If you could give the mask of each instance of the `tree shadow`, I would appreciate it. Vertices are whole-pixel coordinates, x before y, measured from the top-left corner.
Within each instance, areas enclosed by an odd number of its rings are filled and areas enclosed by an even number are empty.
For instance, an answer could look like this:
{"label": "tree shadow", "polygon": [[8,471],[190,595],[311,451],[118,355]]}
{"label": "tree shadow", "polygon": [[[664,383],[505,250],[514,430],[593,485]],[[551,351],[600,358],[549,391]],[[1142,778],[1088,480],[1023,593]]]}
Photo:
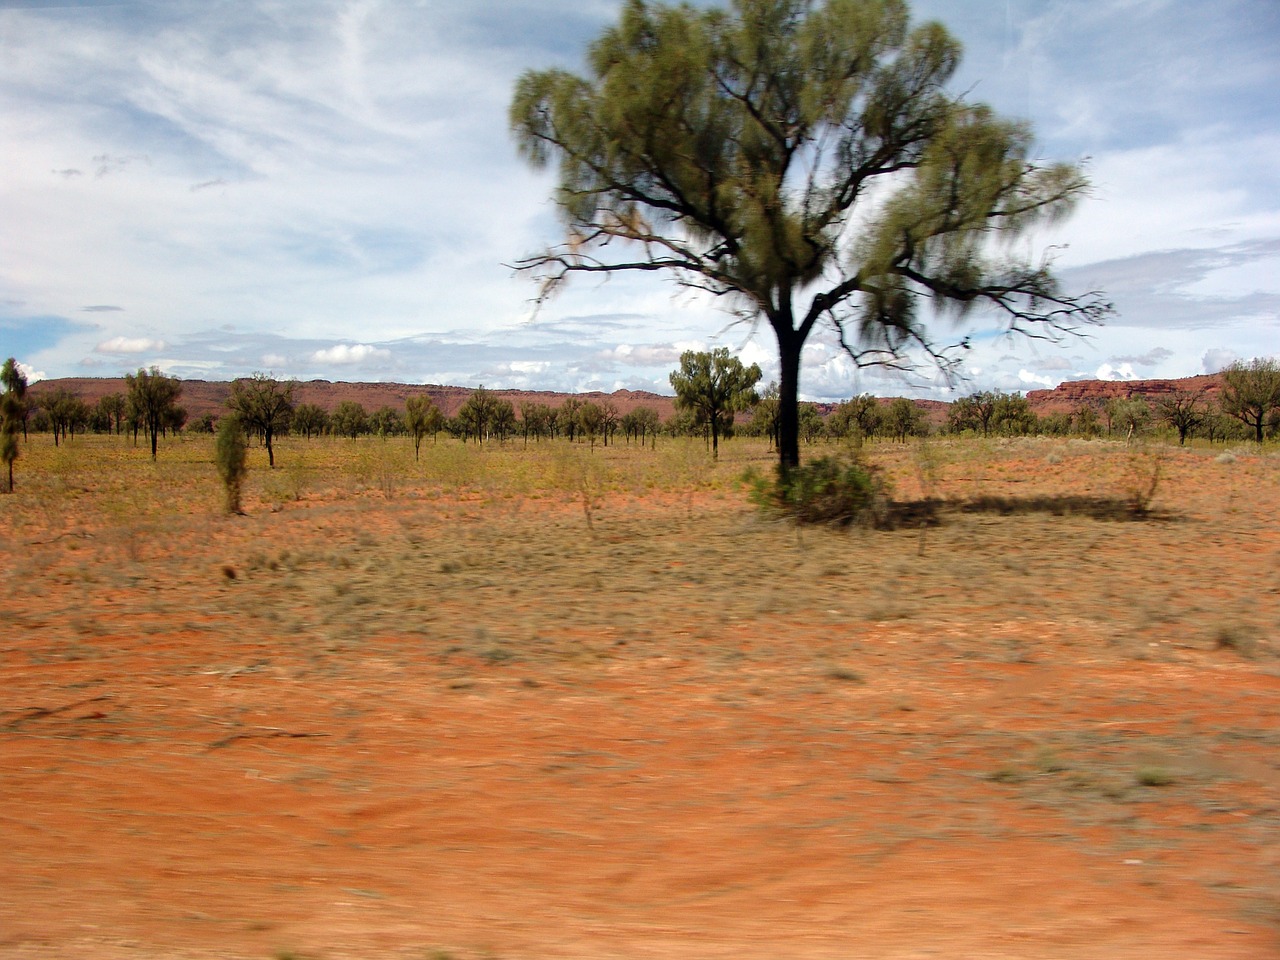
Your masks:
{"label": "tree shadow", "polygon": [[889,510],[891,525],[901,527],[939,526],[947,515],[962,514],[981,514],[1003,516],[1015,516],[1033,514],[1047,514],[1060,517],[1079,516],[1097,520],[1128,522],[1172,522],[1183,518],[1179,513],[1138,505],[1130,498],[1069,495],[1040,495],[1028,497],[984,496],[961,500],[946,501],[934,499],[891,502]]}

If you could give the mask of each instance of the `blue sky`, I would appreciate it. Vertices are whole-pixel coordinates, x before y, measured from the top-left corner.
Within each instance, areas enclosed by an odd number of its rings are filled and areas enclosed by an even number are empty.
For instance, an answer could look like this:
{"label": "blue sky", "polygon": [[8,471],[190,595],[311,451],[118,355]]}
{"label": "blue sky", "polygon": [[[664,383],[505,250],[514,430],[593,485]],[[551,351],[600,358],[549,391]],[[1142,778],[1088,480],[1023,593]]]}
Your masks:
{"label": "blue sky", "polygon": [[[260,370],[299,379],[384,380],[563,390],[668,389],[667,376],[683,349],[725,345],[774,372],[774,345],[767,327],[752,333],[709,305],[649,275],[577,282],[534,316],[531,284],[502,266],[557,239],[551,175],[530,170],[516,157],[505,119],[513,83],[522,70],[557,65],[581,70],[584,46],[617,16],[621,0],[236,0],[0,0],[0,355],[16,355],[33,376],[113,376],[153,364],[184,378],[227,379]],[[1069,222],[1037,238],[1032,253],[1054,245],[1060,274],[1069,290],[1105,289],[1119,315],[1089,338],[1055,346],[977,335],[960,392],[991,387],[1019,391],[1079,378],[1175,377],[1215,371],[1233,359],[1280,353],[1280,4],[1273,0],[917,0],[914,17],[942,19],[966,47],[956,89],[1033,123],[1043,159],[1087,159],[1094,192]],[[927,369],[912,377],[852,369],[833,342],[817,337],[805,354],[801,392],[818,400],[866,392],[954,397]]]}

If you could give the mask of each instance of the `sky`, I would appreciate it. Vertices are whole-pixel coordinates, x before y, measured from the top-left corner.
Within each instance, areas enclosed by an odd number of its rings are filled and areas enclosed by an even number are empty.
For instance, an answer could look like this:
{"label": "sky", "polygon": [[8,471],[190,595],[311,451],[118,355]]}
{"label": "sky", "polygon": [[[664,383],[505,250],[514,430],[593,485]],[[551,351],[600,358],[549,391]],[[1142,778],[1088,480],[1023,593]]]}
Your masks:
{"label": "sky", "polygon": [[[282,378],[425,383],[562,391],[634,389],[666,393],[681,351],[726,346],[776,379],[776,348],[767,325],[753,329],[652,274],[579,279],[535,312],[533,283],[506,266],[555,242],[562,233],[551,199],[555,171],[534,171],[517,156],[506,119],[515,80],[527,69],[583,69],[586,46],[619,15],[617,0],[0,0],[0,356],[16,356],[31,378],[110,377],[153,365],[181,378],[225,380],[261,371]],[[1180,377],[1217,371],[1234,360],[1280,354],[1280,6],[1276,0],[915,0],[913,19],[940,19],[965,46],[954,90],[1034,126],[1037,158],[1085,162],[1093,190],[1071,219],[1028,242],[1027,254],[1051,251],[1065,290],[1104,290],[1117,312],[1105,326],[1059,345],[1006,338],[988,318],[976,317],[961,381],[951,385],[926,366],[911,374],[854,368],[830,336],[814,335],[803,357],[801,395],[828,402],[864,392],[948,399],[981,389],[1025,391],[1069,380]]]}

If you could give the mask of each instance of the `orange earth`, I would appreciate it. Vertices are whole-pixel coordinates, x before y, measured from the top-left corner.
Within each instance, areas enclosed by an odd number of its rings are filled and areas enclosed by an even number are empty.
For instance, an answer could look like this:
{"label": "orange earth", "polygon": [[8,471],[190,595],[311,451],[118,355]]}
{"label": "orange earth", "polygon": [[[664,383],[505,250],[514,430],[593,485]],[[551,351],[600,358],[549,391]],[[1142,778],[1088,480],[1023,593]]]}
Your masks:
{"label": "orange earth", "polygon": [[[0,958],[739,958],[1256,958],[1280,956],[1280,455],[1168,449],[1139,461],[1120,444],[1025,442],[912,454],[889,444],[875,450],[901,496],[945,499],[940,524],[885,532],[798,530],[762,517],[732,480],[741,462],[668,483],[627,483],[621,450],[597,486],[559,489],[361,472],[304,477],[288,497],[254,491],[241,518],[219,514],[210,468],[194,454],[170,475],[134,456],[125,475],[19,460],[19,492],[0,501],[6,533],[0,650]],[[1120,510],[1127,474],[1158,461],[1162,470],[1152,512],[1137,518]],[[300,439],[277,460],[303,457]]]}

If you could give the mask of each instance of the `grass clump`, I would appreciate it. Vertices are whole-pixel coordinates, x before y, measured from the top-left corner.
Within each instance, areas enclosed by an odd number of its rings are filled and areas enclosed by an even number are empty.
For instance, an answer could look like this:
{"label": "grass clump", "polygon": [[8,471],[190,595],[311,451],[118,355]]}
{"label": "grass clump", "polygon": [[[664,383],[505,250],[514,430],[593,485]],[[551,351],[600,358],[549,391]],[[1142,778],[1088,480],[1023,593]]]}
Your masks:
{"label": "grass clump", "polygon": [[881,528],[887,525],[889,517],[887,484],[877,470],[857,458],[830,456],[817,458],[783,471],[779,469],[771,479],[751,470],[744,478],[751,488],[750,498],[763,508],[803,524],[854,525]]}

